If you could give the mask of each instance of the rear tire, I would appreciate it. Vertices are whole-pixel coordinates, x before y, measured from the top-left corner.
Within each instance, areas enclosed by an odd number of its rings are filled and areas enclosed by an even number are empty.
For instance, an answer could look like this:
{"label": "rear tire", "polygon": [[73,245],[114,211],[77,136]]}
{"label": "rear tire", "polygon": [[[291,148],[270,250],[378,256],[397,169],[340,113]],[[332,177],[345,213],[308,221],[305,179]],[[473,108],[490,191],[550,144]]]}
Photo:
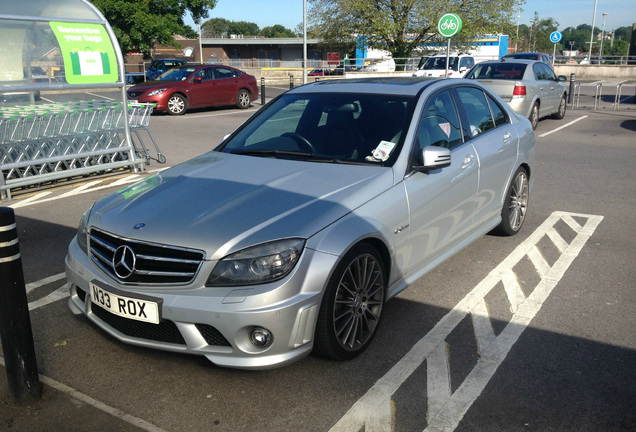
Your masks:
{"label": "rear tire", "polygon": [[250,93],[246,90],[245,89],[241,89],[238,93],[236,99],[236,104],[237,108],[241,109],[245,109],[249,107],[251,103],[251,97]]}
{"label": "rear tire", "polygon": [[336,360],[349,360],[359,355],[368,347],[376,333],[379,325],[386,293],[386,273],[380,254],[374,246],[362,243],[351,249],[339,263],[326,288],[319,313],[315,332],[314,351],[321,356]]}
{"label": "rear tire", "polygon": [[529,197],[529,184],[527,171],[521,166],[516,172],[510,185],[505,199],[501,214],[502,220],[497,228],[495,228],[495,232],[503,235],[510,236],[515,235],[520,229],[525,219],[526,215]]}
{"label": "rear tire", "polygon": [[532,107],[529,119],[531,123],[533,130],[537,127],[539,119],[539,103],[535,102]]}
{"label": "rear tire", "polygon": [[564,93],[559,104],[558,110],[552,117],[559,120],[564,118],[565,116],[566,111],[567,107],[566,95]]}

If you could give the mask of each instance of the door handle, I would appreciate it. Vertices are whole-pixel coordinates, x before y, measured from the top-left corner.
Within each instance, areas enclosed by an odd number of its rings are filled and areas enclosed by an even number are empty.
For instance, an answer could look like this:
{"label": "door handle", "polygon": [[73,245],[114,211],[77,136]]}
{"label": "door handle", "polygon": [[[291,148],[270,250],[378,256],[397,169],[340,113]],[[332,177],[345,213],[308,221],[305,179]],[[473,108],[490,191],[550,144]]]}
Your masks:
{"label": "door handle", "polygon": [[474,155],[471,154],[466,156],[465,157],[462,164],[461,169],[464,170],[471,168],[475,163]]}

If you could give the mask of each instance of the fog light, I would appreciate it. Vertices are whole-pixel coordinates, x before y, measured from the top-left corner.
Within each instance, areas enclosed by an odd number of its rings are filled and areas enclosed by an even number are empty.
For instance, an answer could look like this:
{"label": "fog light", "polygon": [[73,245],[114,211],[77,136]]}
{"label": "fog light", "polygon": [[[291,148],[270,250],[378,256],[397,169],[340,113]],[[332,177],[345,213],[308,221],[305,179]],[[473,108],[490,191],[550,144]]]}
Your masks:
{"label": "fog light", "polygon": [[267,347],[271,344],[273,340],[273,336],[269,330],[262,328],[257,328],[252,329],[250,333],[250,342],[255,346],[261,348]]}

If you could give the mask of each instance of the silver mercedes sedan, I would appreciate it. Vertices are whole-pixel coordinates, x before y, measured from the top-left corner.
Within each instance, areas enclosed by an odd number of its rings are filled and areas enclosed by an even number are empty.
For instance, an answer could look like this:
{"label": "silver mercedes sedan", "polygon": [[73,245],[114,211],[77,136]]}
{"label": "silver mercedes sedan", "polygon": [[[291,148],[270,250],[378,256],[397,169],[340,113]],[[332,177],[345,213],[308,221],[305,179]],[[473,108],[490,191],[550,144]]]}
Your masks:
{"label": "silver mercedes sedan", "polygon": [[210,152],[148,178],[96,202],[82,217],[77,235],[70,244],[66,262],[70,308],[121,341],[140,346],[204,356],[219,366],[261,369],[285,365],[313,352],[331,359],[344,360],[358,356],[369,346],[380,325],[385,303],[430,270],[492,229],[509,236],[518,233],[524,221],[533,180],[534,136],[530,122],[510,108],[488,88],[473,80],[391,78],[325,81],[295,88],[274,99]]}

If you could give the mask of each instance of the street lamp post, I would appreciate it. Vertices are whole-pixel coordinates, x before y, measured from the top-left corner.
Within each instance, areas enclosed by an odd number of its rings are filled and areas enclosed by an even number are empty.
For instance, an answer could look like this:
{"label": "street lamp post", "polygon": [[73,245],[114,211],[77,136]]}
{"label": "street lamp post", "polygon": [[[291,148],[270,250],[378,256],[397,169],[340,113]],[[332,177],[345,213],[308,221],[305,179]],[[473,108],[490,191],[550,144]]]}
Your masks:
{"label": "street lamp post", "polygon": [[604,35],[605,21],[607,14],[608,13],[602,13],[603,17],[602,31],[601,36],[601,41],[599,59],[599,65],[600,63],[601,58],[603,55],[603,47]]}
{"label": "street lamp post", "polygon": [[519,30],[520,16],[521,6],[521,2],[518,2],[518,15],[516,32],[515,47],[515,54],[517,51],[517,46],[519,35]]}
{"label": "street lamp post", "polygon": [[592,34],[590,42],[589,59],[590,65],[592,61],[592,51],[594,34],[595,20],[596,16],[597,4],[597,0],[595,0],[594,5],[594,9],[592,25]]}

